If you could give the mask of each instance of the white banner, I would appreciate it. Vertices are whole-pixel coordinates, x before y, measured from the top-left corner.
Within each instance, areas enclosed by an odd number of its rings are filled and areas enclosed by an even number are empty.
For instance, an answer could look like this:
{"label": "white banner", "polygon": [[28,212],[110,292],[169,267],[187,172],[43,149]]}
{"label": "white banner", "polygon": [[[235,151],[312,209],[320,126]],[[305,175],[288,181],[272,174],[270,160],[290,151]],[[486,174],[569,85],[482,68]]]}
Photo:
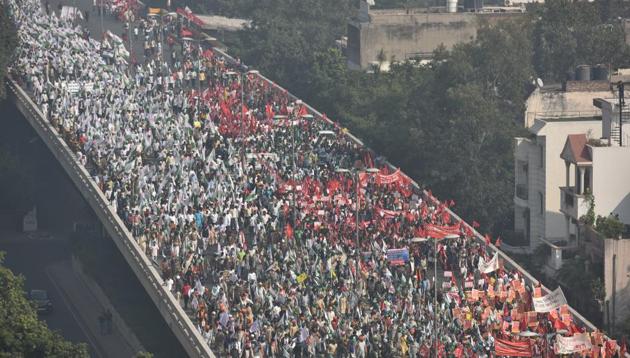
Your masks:
{"label": "white banner", "polygon": [[563,305],[567,304],[566,299],[560,287],[557,288],[557,289],[551,292],[547,295],[543,297],[533,297],[533,303],[535,311],[541,313],[546,313],[558,308]]}
{"label": "white banner", "polygon": [[76,82],[68,82],[67,84],[67,88],[68,92],[73,93],[73,94],[79,92],[80,88],[80,84]]}
{"label": "white banner", "polygon": [[585,350],[591,350],[592,346],[589,333],[581,333],[579,334],[575,334],[571,337],[556,336],[555,353],[558,354],[570,354],[577,353],[581,352]]}
{"label": "white banner", "polygon": [[498,253],[494,253],[496,254],[492,257],[492,259],[487,262],[485,262],[483,258],[480,257],[478,265],[478,268],[481,273],[483,273],[487,274],[495,271],[499,268]]}
{"label": "white banner", "polygon": [[60,14],[60,18],[63,20],[74,20],[78,19],[83,20],[83,15],[82,13],[78,8],[69,6],[63,6]]}

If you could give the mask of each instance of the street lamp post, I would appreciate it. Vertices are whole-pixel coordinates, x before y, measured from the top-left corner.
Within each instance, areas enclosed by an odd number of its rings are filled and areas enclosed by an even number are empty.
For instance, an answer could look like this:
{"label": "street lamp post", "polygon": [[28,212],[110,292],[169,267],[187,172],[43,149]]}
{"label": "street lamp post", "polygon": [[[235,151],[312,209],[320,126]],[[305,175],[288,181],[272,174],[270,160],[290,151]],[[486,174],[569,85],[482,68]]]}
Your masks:
{"label": "street lamp post", "polygon": [[295,180],[296,171],[295,152],[295,127],[293,121],[295,117],[293,112],[296,107],[302,103],[301,99],[295,102],[295,106],[287,106],[288,116],[289,123],[291,127],[292,139],[291,149],[292,151],[291,155],[292,165],[291,177],[292,183],[292,225],[295,226],[296,220],[296,206],[295,193],[296,189]]}
{"label": "street lamp post", "polygon": [[[435,358],[439,357],[438,330],[438,322],[437,299],[437,288],[438,290],[437,281],[437,270],[438,252],[437,247],[438,238],[433,237],[434,245],[434,295],[433,299],[434,315],[434,331],[433,329],[434,338],[433,338],[435,346]],[[458,238],[459,235],[452,234],[450,235],[445,235],[444,239],[454,238]]]}
{"label": "street lamp post", "polygon": [[359,234],[359,212],[360,204],[359,206],[360,194],[360,185],[359,174],[364,173],[378,173],[380,169],[374,168],[361,169],[357,168],[351,170],[343,168],[337,168],[335,171],[338,173],[352,173],[356,184],[355,199],[355,237],[356,255],[357,253],[356,262],[356,287],[359,288],[360,280],[359,282],[360,268],[360,260],[361,256]]}
{"label": "street lamp post", "polygon": [[100,23],[101,35],[101,39],[103,38],[104,34],[103,17],[103,0],[100,0],[99,15],[100,13]]}
{"label": "street lamp post", "polygon": [[241,161],[241,165],[243,173],[242,184],[244,187],[245,183],[245,153],[244,130],[245,121],[244,104],[245,106],[244,97],[245,92],[244,89],[246,83],[245,80],[247,76],[244,79],[244,75],[259,75],[259,70],[250,70],[244,73],[242,72],[229,71],[225,73],[225,75],[232,76],[239,76],[240,85],[241,89],[240,93],[241,101],[241,106],[240,110],[241,114],[241,121],[239,129],[239,136],[241,140],[240,157]]}

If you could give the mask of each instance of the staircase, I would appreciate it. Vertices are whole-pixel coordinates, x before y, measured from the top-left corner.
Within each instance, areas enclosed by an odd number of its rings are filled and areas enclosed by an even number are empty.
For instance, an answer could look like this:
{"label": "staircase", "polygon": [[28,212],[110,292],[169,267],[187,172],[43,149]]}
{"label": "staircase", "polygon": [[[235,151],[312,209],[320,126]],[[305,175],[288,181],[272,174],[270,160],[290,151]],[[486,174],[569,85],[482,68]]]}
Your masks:
{"label": "staircase", "polygon": [[615,127],[611,127],[610,137],[611,141],[614,141],[618,146],[620,143],[620,135],[621,137],[620,131],[620,127],[618,126],[613,126]]}
{"label": "staircase", "polygon": [[[624,145],[629,145],[627,135],[630,130],[630,126],[628,126],[630,123],[630,106],[624,105],[622,110],[621,119],[624,126]],[[618,145],[621,145],[621,131],[619,125],[615,125],[619,122],[613,121],[611,126],[610,139]]]}

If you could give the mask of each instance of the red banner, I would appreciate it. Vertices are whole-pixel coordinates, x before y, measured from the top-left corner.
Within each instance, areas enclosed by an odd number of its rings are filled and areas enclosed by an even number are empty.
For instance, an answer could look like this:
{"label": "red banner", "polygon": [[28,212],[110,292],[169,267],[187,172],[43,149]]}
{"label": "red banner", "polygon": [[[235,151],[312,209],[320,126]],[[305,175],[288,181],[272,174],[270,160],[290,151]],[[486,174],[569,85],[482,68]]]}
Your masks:
{"label": "red banner", "polygon": [[450,235],[460,235],[460,226],[459,222],[458,224],[450,226],[441,226],[429,224],[425,224],[424,227],[427,236],[433,238],[438,239],[442,239]]}
{"label": "red banner", "polygon": [[376,183],[380,185],[384,185],[396,183],[402,180],[402,174],[399,168],[393,173],[388,175],[382,174],[377,174]]}
{"label": "red banner", "polygon": [[513,342],[505,340],[497,339],[495,341],[495,352],[497,356],[522,357],[532,357],[531,345],[529,341],[517,342]]}

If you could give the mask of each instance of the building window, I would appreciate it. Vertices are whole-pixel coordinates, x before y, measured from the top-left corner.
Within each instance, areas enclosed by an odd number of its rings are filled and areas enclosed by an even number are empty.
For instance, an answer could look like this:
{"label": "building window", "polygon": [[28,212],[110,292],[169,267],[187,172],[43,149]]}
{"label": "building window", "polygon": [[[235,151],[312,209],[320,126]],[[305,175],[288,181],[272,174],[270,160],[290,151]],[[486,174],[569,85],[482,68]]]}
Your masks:
{"label": "building window", "polygon": [[584,187],[585,193],[587,192],[591,192],[592,194],[592,185],[591,181],[592,173],[592,169],[591,167],[587,167],[585,168],[584,183]]}
{"label": "building window", "polygon": [[543,194],[539,192],[539,199],[540,211],[540,215],[543,215],[544,213],[544,198]]}

